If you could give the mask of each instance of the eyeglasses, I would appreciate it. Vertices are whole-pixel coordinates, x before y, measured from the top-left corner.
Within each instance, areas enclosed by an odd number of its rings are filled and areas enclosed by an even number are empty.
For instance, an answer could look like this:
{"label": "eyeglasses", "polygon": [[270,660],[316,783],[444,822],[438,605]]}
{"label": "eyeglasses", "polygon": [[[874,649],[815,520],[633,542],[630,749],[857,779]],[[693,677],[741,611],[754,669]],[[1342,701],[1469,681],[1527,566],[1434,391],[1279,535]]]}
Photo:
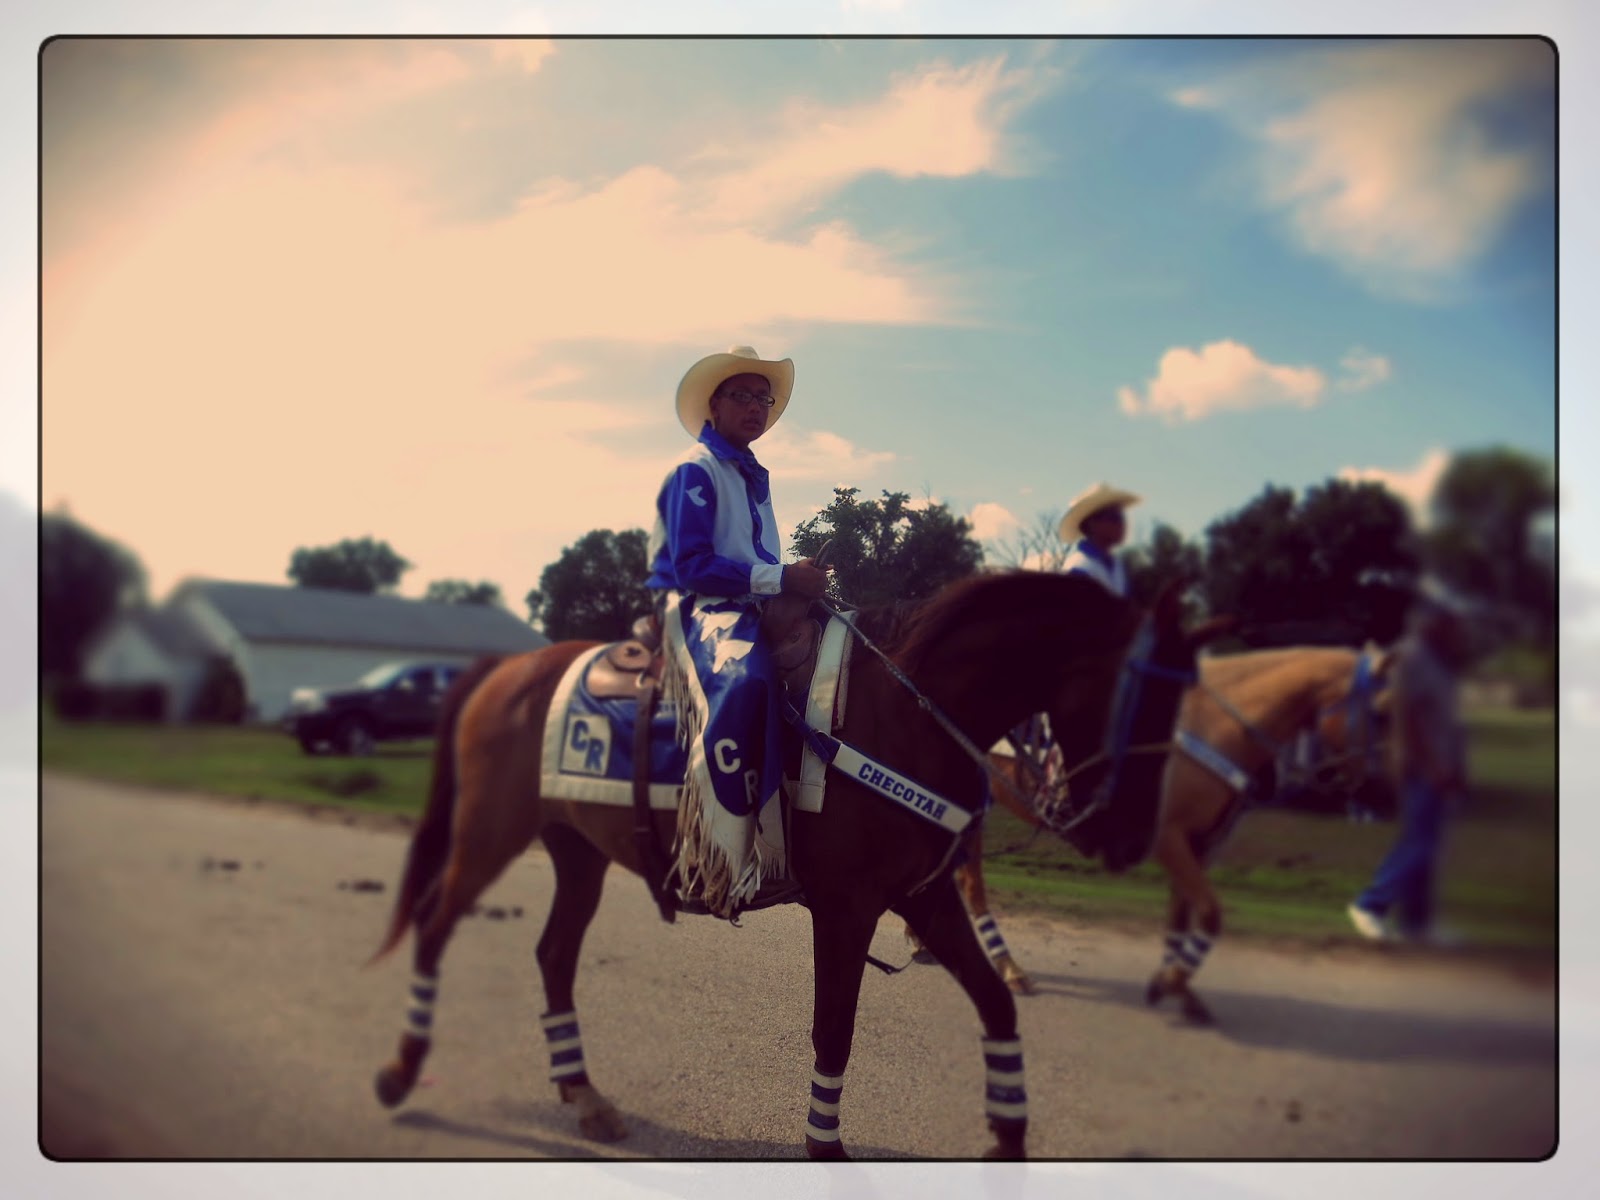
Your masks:
{"label": "eyeglasses", "polygon": [[775,406],[776,398],[769,394],[763,394],[738,391],[718,393],[720,399],[742,406],[757,404],[769,409]]}

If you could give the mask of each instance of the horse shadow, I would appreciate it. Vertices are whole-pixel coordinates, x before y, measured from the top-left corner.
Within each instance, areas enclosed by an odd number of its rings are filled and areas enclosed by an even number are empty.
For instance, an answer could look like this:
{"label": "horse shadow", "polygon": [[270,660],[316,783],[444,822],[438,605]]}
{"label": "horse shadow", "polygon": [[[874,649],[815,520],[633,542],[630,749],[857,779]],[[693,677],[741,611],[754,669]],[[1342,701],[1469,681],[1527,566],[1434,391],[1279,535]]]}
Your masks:
{"label": "horse shadow", "polygon": [[[760,1161],[805,1158],[801,1142],[705,1137],[626,1112],[622,1113],[629,1135],[619,1143],[590,1142],[574,1132],[571,1136],[541,1136],[524,1130],[548,1130],[572,1122],[571,1111],[555,1103],[502,1100],[497,1106],[497,1116],[505,1120],[505,1126],[454,1119],[423,1109],[411,1109],[392,1118],[396,1126],[452,1136],[503,1148],[507,1157],[535,1156],[566,1161],[628,1162],[644,1160]],[[867,1147],[852,1143],[848,1152],[860,1160],[900,1160],[910,1156],[880,1147]],[[694,1200],[701,1200],[701,1188],[683,1193]]]}
{"label": "horse shadow", "polygon": [[[1430,1014],[1353,1005],[1288,996],[1205,988],[1198,990],[1215,1019],[1210,1025],[1194,1024],[1175,1011],[1176,1001],[1168,997],[1150,1012],[1167,1016],[1174,1027],[1212,1033],[1234,1043],[1255,1048],[1293,1050],[1331,1059],[1359,1062],[1433,1061],[1464,1064],[1555,1065],[1557,1051],[1554,1000],[1548,1027],[1485,1017]],[[1039,993],[1139,1009],[1147,1009],[1144,982],[1034,973]]]}

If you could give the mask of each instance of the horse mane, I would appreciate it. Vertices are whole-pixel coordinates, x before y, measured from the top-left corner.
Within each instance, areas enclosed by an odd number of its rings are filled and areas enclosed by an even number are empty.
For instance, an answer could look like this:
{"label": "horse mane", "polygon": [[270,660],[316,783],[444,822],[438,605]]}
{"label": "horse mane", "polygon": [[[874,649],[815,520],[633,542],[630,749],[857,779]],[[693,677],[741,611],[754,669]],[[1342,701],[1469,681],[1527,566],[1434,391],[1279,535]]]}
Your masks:
{"label": "horse mane", "polygon": [[1128,602],[1110,593],[1100,583],[1083,576],[1012,569],[980,573],[955,581],[922,602],[903,602],[862,610],[857,626],[879,642],[906,672],[915,672],[931,649],[961,627],[989,618],[1017,619],[1027,613],[1046,610],[1063,618],[1071,617],[1091,628],[1100,627],[1130,608]]}

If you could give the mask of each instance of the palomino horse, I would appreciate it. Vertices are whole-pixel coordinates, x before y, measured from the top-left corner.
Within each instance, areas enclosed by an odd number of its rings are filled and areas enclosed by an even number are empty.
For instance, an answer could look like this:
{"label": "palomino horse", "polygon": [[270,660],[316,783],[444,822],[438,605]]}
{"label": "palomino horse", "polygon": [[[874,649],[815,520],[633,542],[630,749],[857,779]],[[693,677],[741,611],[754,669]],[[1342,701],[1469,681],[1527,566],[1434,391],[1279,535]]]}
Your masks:
{"label": "palomino horse", "polygon": [[[1169,917],[1161,965],[1148,984],[1146,999],[1153,1005],[1168,995],[1177,997],[1187,1018],[1205,1024],[1212,1016],[1189,985],[1221,932],[1222,908],[1208,878],[1207,867],[1250,802],[1256,783],[1303,732],[1313,731],[1324,750],[1315,769],[1352,792],[1381,768],[1389,700],[1382,690],[1392,658],[1370,646],[1362,652],[1341,648],[1306,647],[1252,651],[1200,659],[1200,683],[1186,692],[1179,715],[1178,742],[1163,783],[1164,797],[1154,851],[1169,879]],[[955,876],[978,933],[1002,978],[1015,991],[1032,993],[1034,984],[1012,955],[989,908],[982,873],[982,846],[975,831],[965,845],[967,855]],[[1059,826],[1038,793],[1027,805],[1012,788],[996,789],[995,800],[1037,829]],[[1018,758],[1007,767],[1020,790],[1031,791],[1025,763]]]}
{"label": "palomino horse", "polygon": [[[428,1051],[441,958],[457,921],[507,865],[539,837],[553,862],[556,892],[537,951],[548,1010],[542,1019],[551,1047],[552,1077],[564,1102],[575,1103],[584,1135],[612,1141],[627,1132],[617,1110],[593,1085],[584,1068],[573,990],[579,952],[610,862],[642,875],[646,868],[628,809],[539,796],[541,737],[551,696],[568,665],[591,643],[559,643],[503,662],[484,662],[460,680],[445,699],[427,808],[414,834],[390,927],[376,959],[416,928],[409,1022],[395,1057],[376,1076],[380,1102],[396,1106],[411,1092]],[[988,745],[1031,712],[1048,711],[1063,731],[1066,762],[1086,765],[1085,782],[1104,784],[1091,828],[1102,853],[1118,861],[1147,854],[1155,832],[1158,787],[1184,682],[1193,680],[1196,648],[1212,631],[1183,632],[1175,595],[1164,597],[1139,641],[1151,648],[1145,658],[1125,655],[1141,626],[1138,611],[1089,580],[1017,571],[954,583],[916,610],[864,612],[857,619],[931,703],[978,745]],[[815,1063],[805,1147],[813,1158],[844,1158],[838,1107],[870,941],[882,914],[892,910],[911,924],[968,993],[981,1018],[988,1084],[986,1110],[995,1139],[990,1156],[1024,1157],[1026,1106],[1014,999],[992,969],[966,919],[948,866],[952,835],[840,774],[832,774],[823,812],[793,812],[788,853],[813,924]],[[850,669],[848,713],[837,737],[963,809],[978,812],[986,801],[983,773],[877,656],[857,651]],[[658,837],[671,837],[676,815],[655,813]]]}

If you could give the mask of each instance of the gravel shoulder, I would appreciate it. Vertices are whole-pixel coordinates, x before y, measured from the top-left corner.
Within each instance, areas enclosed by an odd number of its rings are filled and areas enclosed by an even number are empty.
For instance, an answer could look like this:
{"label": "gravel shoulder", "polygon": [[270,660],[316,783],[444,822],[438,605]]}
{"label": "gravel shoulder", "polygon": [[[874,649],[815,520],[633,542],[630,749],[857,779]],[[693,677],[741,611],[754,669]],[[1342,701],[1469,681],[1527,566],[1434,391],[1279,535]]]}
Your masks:
{"label": "gravel shoulder", "polygon": [[[615,872],[583,953],[577,996],[591,1074],[626,1114],[631,1137],[607,1147],[583,1141],[548,1081],[537,1018],[543,1004],[532,953],[553,883],[546,858],[521,858],[487,894],[479,917],[463,923],[444,962],[437,1044],[420,1091],[395,1114],[378,1107],[369,1084],[400,1030],[409,963],[401,956],[364,970],[386,920],[410,822],[393,816],[181,795],[45,775],[41,803],[41,1118],[44,1149],[61,1158],[353,1158],[758,1159],[798,1157],[810,1065],[810,933],[805,911],[791,907],[751,915],[738,930],[702,917],[663,925],[638,879]],[[1556,1128],[1555,994],[1547,962],[1223,940],[1201,979],[1220,1025],[1200,1030],[1142,1004],[1143,984],[1158,954],[1157,935],[1013,914],[1006,937],[1042,988],[1019,1002],[1032,1116],[1030,1151],[1039,1158],[1538,1158],[1552,1149]],[[973,1157],[985,1147],[978,1023],[965,997],[938,968],[916,967],[892,977],[868,969],[842,1108],[847,1145],[862,1157]],[[891,963],[907,961],[897,922],[884,919],[872,950]]]}

